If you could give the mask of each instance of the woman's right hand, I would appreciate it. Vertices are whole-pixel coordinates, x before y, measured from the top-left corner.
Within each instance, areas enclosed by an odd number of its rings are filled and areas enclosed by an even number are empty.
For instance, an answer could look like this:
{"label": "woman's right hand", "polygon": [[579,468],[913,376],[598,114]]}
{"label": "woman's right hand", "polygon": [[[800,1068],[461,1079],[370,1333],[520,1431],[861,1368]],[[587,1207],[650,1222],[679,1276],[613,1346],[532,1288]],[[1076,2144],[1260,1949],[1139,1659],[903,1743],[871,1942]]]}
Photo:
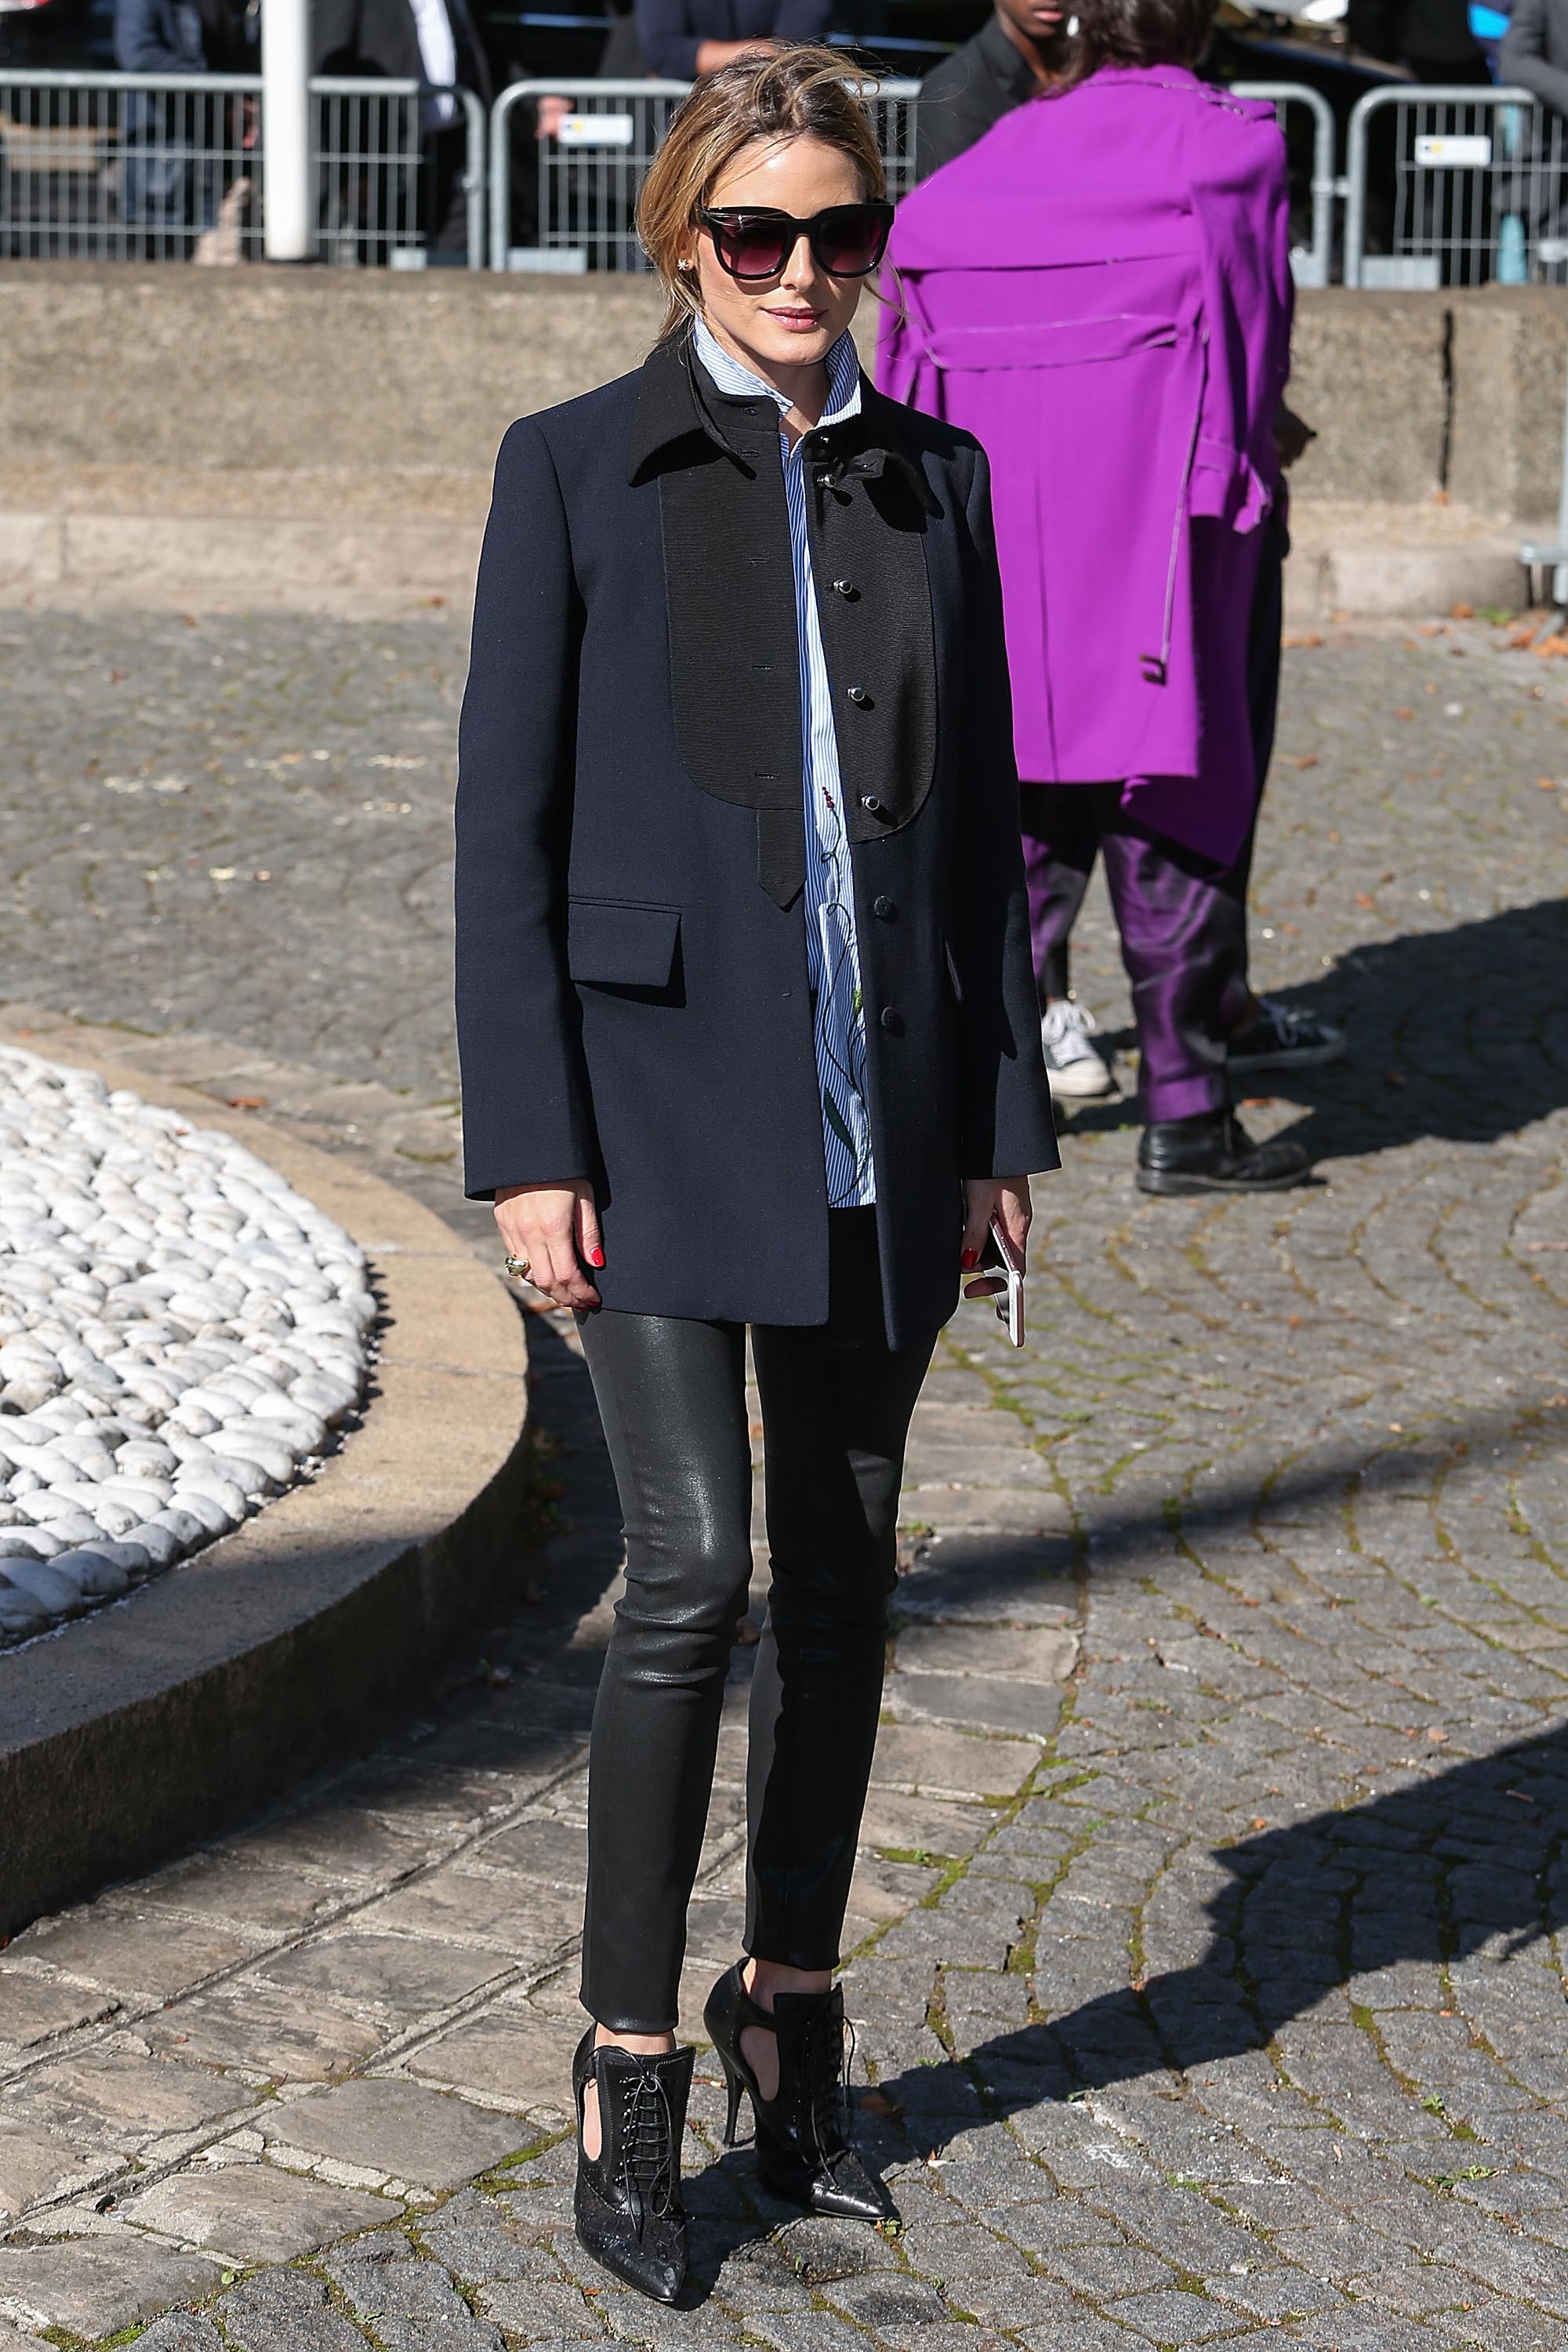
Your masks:
{"label": "woman's right hand", "polygon": [[605,1262],[593,1184],[584,1179],[565,1182],[497,1187],[493,1210],[506,1253],[530,1263],[529,1281],[558,1308],[584,1311],[599,1307],[600,1297],[583,1266],[602,1267]]}

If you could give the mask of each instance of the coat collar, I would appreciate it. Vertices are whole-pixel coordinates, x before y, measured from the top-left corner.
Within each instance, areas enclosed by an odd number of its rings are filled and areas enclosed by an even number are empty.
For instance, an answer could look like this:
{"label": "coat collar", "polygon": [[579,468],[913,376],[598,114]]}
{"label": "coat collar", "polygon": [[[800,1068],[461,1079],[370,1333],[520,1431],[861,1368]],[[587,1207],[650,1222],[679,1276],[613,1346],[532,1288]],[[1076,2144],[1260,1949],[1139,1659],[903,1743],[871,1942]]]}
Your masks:
{"label": "coat collar", "polygon": [[[642,368],[627,451],[627,480],[634,488],[658,471],[660,458],[688,465],[717,448],[749,472],[777,446],[776,416],[758,417],[755,404],[721,392],[695,364],[690,330],[683,329],[654,346]],[[860,410],[822,432],[822,456],[831,461],[833,484],[847,475],[879,480],[890,467],[904,476],[921,504],[931,514],[939,509],[919,462],[900,446],[899,405],[882,397],[862,375]]]}

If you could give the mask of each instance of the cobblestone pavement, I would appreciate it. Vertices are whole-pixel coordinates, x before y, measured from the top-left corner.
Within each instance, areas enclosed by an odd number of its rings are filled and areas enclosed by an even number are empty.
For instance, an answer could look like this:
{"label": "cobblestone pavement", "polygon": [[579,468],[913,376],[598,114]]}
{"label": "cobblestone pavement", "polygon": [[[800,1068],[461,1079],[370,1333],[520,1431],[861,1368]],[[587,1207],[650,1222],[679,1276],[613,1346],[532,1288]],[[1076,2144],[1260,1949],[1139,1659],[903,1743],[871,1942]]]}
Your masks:
{"label": "cobblestone pavement", "polygon": [[[852,1922],[862,2125],[905,2217],[896,2235],[789,2218],[759,2196],[747,2154],[717,2155],[718,2086],[701,2063],[687,2160],[698,2263],[689,2308],[668,2314],[609,2286],[573,2245],[561,2082],[578,2022],[570,1954],[582,1874],[583,1734],[615,1576],[615,1509],[579,1358],[548,1320],[532,1327],[546,1516],[515,1607],[386,1746],[229,1838],[18,1938],[0,1960],[0,2314],[59,2345],[100,2339],[157,2312],[148,2352],[430,2352],[613,2337],[886,2352],[1104,2352],[1284,2341],[1345,2352],[1568,2352],[1568,2042],[1559,1936],[1568,1919],[1568,713],[1551,671],[1472,628],[1295,647],[1256,892],[1259,978],[1352,1023],[1352,1059],[1249,1114],[1264,1129],[1304,1118],[1322,1181],[1267,1202],[1146,1202],[1132,1190],[1131,1117],[1118,1105],[1080,1114],[1039,1207],[1031,1344],[1014,1357],[979,1308],[954,1320],[916,1423],[896,1652]],[[429,1189],[446,1183],[443,856],[456,636],[434,625],[359,632],[285,621],[216,625],[6,622],[16,717],[1,761],[9,984],[39,1005],[157,1030],[201,1029],[191,1053],[219,1093],[247,1057],[321,1077],[315,1113]],[[693,1929],[688,2011],[738,1933],[742,1647]],[[1086,919],[1080,984],[1112,1030],[1125,1004],[1100,901]]]}

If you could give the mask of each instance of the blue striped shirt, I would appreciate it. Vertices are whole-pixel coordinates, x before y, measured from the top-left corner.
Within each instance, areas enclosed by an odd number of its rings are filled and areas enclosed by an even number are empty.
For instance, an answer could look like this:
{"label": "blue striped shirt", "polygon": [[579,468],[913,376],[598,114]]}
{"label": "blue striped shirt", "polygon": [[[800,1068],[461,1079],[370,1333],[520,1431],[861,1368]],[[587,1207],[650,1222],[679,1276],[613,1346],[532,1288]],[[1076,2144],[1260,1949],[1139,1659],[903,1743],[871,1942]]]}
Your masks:
{"label": "blue striped shirt", "polygon": [[[871,1205],[877,1197],[867,1097],[865,1013],[860,979],[849,846],[843,818],[841,782],[830,688],[821,635],[806,520],[805,472],[801,444],[792,446],[781,425],[780,443],[790,530],[800,662],[805,856],[805,909],[816,1059],[823,1110],[827,1197],[830,1207]],[[730,394],[773,400],[783,418],[790,400],[729,354],[700,320],[695,328],[695,352],[720,392]],[[820,423],[827,425],[859,413],[859,365],[853,340],[846,331],[827,353],[828,400]]]}

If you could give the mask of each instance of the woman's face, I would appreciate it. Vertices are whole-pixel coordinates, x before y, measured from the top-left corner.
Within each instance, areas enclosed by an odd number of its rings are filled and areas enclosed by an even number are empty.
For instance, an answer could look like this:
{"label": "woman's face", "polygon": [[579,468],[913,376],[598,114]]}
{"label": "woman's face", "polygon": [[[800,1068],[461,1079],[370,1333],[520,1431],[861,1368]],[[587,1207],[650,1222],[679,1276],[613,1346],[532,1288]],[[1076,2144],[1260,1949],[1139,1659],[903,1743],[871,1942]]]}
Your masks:
{"label": "woman's face", "polygon": [[[752,366],[805,368],[820,362],[855,314],[863,280],[832,278],[820,268],[805,237],[799,238],[778,275],[764,280],[739,282],[720,267],[709,231],[699,228],[690,257],[697,268],[703,316],[713,331]],[[832,145],[805,135],[781,141],[755,141],[731,161],[708,198],[709,208],[762,207],[808,219],[828,207],[862,202],[865,193],[852,159]]]}

